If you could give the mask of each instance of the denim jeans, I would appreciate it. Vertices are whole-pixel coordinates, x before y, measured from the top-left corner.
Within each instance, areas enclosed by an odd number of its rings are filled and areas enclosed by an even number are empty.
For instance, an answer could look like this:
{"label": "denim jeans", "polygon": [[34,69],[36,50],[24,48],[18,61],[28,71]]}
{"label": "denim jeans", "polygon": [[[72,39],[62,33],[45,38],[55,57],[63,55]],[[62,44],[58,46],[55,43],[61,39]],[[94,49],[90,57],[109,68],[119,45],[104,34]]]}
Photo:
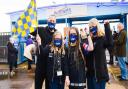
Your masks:
{"label": "denim jeans", "polygon": [[106,81],[96,82],[96,79],[93,77],[87,77],[87,89],[105,89],[106,85]]}
{"label": "denim jeans", "polygon": [[64,89],[64,82],[59,83],[61,82],[59,80],[55,78],[54,80],[49,82],[49,89]]}
{"label": "denim jeans", "polygon": [[118,57],[118,61],[121,72],[121,77],[124,79],[128,79],[128,70],[127,66],[125,62],[126,61],[126,57]]}

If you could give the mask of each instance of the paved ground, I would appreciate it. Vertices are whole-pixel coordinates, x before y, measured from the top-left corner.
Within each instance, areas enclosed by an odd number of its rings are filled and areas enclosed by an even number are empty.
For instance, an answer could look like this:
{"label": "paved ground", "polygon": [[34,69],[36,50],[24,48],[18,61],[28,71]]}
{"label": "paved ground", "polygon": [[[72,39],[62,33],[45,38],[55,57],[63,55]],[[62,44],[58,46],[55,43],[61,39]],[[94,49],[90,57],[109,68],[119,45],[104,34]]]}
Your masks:
{"label": "paved ground", "polygon": [[8,71],[8,66],[4,65],[0,65],[0,89],[30,89],[30,88],[32,85],[34,78],[34,72],[30,73],[27,72],[26,68],[18,68],[20,69],[16,70],[16,74],[12,77],[9,76]]}
{"label": "paved ground", "polygon": [[[10,78],[7,74],[6,76],[6,72],[8,72],[8,66],[6,65],[0,65],[0,72],[4,72],[3,71],[5,72],[4,75],[0,75],[0,89],[34,89],[34,70],[31,72],[29,74],[25,65],[22,67],[20,66],[18,70],[16,72],[15,76],[14,76]],[[114,74],[115,73],[118,75],[119,74],[115,72],[118,72],[119,72],[119,68],[114,66],[107,66],[111,68],[110,70],[109,68],[110,76],[110,80],[108,84],[107,85],[106,89],[128,89],[127,84],[128,86],[128,81],[122,81],[122,82],[117,79],[118,78],[114,77],[112,76],[116,76],[115,75],[111,73],[111,71],[112,69]],[[43,88],[41,89],[44,89],[44,85]],[[33,66],[34,68],[36,67],[34,66]],[[66,89],[68,89],[67,87]]]}

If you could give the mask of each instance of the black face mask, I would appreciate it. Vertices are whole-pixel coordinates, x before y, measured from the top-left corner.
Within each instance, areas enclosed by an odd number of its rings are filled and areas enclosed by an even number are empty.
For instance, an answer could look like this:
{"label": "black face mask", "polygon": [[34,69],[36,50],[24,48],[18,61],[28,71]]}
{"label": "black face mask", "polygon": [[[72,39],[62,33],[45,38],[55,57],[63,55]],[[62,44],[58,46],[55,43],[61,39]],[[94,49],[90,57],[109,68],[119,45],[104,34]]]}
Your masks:
{"label": "black face mask", "polygon": [[94,35],[92,36],[95,37],[97,36],[97,26],[90,28],[90,32]]}
{"label": "black face mask", "polygon": [[62,39],[55,39],[54,42],[54,46],[59,47],[63,46],[62,45]]}

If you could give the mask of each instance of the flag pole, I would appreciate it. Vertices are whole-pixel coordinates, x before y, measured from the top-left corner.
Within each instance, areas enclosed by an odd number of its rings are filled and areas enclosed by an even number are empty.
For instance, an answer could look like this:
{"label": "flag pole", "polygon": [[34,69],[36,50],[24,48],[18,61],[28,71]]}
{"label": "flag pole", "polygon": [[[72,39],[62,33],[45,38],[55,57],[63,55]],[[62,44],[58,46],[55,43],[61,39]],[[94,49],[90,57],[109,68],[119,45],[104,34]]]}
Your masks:
{"label": "flag pole", "polygon": [[[38,28],[38,20],[37,16],[38,12],[37,9],[36,0],[35,0],[35,4],[36,14],[36,19],[37,23],[36,28],[37,35],[39,35]],[[37,49],[40,55],[40,50],[38,42],[37,43]]]}

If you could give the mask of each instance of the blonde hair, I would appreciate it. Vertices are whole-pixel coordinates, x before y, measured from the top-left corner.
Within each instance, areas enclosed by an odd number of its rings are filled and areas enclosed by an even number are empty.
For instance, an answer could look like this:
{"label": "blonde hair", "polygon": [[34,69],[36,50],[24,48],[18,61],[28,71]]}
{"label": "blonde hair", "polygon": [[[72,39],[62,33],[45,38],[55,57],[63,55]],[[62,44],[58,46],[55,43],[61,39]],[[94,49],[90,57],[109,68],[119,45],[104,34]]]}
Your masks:
{"label": "blonde hair", "polygon": [[[65,54],[64,45],[63,38],[61,32],[57,31],[53,34],[53,36],[51,46],[51,51],[55,53],[59,52],[57,53],[62,54],[60,53]],[[56,48],[58,47],[54,46],[54,42],[56,34],[57,35],[61,35],[62,43],[61,47],[58,49]]]}
{"label": "blonde hair", "polygon": [[103,28],[101,28],[100,24],[96,18],[91,18],[93,19],[89,20],[89,27],[97,26],[97,35],[98,37],[105,36],[105,32]]}

